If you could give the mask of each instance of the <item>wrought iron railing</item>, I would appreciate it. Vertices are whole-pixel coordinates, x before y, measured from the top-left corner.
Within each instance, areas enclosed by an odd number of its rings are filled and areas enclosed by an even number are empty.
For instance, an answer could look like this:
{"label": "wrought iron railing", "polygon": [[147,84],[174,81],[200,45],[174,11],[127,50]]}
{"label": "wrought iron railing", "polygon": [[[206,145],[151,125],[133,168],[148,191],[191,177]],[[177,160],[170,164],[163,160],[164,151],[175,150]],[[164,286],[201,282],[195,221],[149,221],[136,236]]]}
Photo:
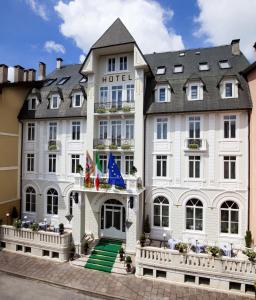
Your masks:
{"label": "wrought iron railing", "polygon": [[127,102],[123,101],[117,102],[113,101],[111,102],[99,102],[94,104],[94,109],[95,113],[109,113],[122,112],[126,113],[130,112],[134,110],[135,104],[134,102]]}
{"label": "wrought iron railing", "polygon": [[134,141],[135,140],[131,139],[111,138],[109,139],[94,139],[94,149],[103,150],[107,149],[112,150],[121,150],[119,149],[125,150],[129,150],[133,148],[134,148]]}

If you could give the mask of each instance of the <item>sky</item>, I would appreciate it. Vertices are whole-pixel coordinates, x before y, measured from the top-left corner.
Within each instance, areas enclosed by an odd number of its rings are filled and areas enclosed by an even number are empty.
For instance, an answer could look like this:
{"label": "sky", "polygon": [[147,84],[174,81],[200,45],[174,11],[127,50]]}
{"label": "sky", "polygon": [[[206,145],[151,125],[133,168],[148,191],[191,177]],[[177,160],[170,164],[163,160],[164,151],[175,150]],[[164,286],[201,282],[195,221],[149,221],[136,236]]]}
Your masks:
{"label": "sky", "polygon": [[57,56],[63,58],[64,64],[77,63],[81,62],[92,45],[113,22],[117,17],[121,19],[136,40],[143,53],[161,52],[229,44],[232,39],[241,39],[241,49],[252,63],[256,58],[252,45],[256,42],[256,20],[255,16],[256,6],[256,0],[138,0],[29,0],[0,0],[0,9],[1,13],[0,24],[0,62],[12,66],[19,64],[26,68],[37,68],[40,61],[47,64],[47,74],[55,68]]}

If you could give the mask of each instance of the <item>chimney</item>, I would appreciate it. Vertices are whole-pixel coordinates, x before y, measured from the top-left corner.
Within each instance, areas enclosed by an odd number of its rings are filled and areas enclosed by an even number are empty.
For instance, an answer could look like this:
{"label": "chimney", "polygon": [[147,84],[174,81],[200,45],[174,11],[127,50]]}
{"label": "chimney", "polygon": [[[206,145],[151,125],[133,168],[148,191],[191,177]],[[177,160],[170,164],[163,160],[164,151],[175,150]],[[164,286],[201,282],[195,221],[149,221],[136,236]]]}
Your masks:
{"label": "chimney", "polygon": [[38,80],[45,80],[46,76],[46,67],[45,63],[41,62],[39,64],[39,73]]}
{"label": "chimney", "polygon": [[28,81],[28,70],[24,70],[24,80],[23,78],[24,82]]}
{"label": "chimney", "polygon": [[62,64],[63,60],[62,58],[57,58],[56,60],[57,64],[56,62],[56,67],[57,69],[61,69]]}
{"label": "chimney", "polygon": [[36,76],[36,70],[34,69],[28,69],[28,81],[34,81]]}
{"label": "chimney", "polygon": [[17,66],[14,66],[14,82],[18,82],[23,81],[24,77],[24,68],[19,65],[15,65]]}
{"label": "chimney", "polygon": [[4,64],[0,64],[0,84],[3,83],[7,82],[8,80],[8,66]]}
{"label": "chimney", "polygon": [[240,55],[240,39],[234,39],[236,40],[232,40],[231,44],[232,52],[233,55]]}

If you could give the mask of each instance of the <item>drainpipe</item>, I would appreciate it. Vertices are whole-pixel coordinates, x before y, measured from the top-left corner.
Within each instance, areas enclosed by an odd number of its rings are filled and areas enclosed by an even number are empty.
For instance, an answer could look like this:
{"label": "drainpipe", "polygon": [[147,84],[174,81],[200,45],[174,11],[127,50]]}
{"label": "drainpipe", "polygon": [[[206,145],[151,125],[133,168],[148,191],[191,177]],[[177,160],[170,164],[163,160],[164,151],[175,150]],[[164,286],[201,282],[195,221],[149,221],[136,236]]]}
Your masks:
{"label": "drainpipe", "polygon": [[23,133],[24,125],[22,120],[21,123],[21,137],[20,154],[20,170],[19,174],[20,178],[19,177],[20,185],[20,209],[19,216],[21,220],[21,215],[23,207],[22,206],[22,200],[23,196],[22,191],[22,181],[23,163],[22,165],[23,161]]}
{"label": "drainpipe", "polygon": [[250,123],[251,115],[251,111],[248,111],[248,125],[249,123],[248,130],[248,221],[247,230],[250,230],[250,206],[251,208],[250,201],[251,197],[250,196],[250,169],[251,171],[250,160],[251,162],[250,156],[251,152],[250,147]]}

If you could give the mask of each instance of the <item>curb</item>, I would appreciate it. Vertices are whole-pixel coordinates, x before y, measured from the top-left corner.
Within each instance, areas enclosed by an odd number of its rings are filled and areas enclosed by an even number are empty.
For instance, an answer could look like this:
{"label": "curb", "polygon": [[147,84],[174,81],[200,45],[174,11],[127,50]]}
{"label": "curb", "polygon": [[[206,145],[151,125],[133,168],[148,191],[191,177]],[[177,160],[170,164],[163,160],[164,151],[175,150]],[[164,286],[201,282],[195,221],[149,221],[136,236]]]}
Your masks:
{"label": "curb", "polygon": [[111,295],[104,293],[97,292],[89,290],[81,289],[69,286],[59,283],[49,280],[39,279],[41,278],[36,278],[18,273],[14,272],[7,271],[2,269],[0,269],[0,273],[4,273],[10,276],[14,276],[15,277],[24,279],[28,279],[39,282],[49,284],[53,286],[60,287],[66,289],[72,290],[80,293],[85,295],[101,299],[110,300],[129,300],[129,298],[125,298]]}

